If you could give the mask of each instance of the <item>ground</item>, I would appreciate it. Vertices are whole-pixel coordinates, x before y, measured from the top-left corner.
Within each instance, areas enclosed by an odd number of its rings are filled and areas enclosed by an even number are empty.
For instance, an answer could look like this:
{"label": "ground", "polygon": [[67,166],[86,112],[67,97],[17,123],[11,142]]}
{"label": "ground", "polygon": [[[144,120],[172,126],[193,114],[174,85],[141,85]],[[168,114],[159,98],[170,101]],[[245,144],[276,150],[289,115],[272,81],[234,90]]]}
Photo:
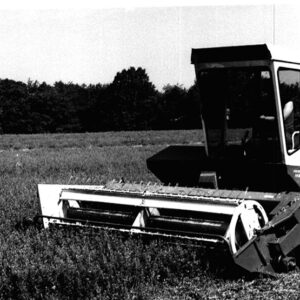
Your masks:
{"label": "ground", "polygon": [[2,135],[0,143],[0,209],[0,297],[6,299],[159,299],[300,299],[300,272],[281,274],[273,278],[262,277],[236,276],[229,267],[223,268],[214,264],[214,257],[188,246],[174,245],[167,245],[160,241],[144,242],[138,239],[125,239],[121,236],[87,230],[56,229],[46,230],[31,225],[30,219],[39,213],[39,202],[37,196],[37,183],[84,184],[99,184],[108,180],[122,178],[128,181],[156,181],[155,177],[147,171],[145,159],[170,144],[179,143],[200,143],[201,136],[198,131],[153,131],[149,132],[132,132],[41,135]]}

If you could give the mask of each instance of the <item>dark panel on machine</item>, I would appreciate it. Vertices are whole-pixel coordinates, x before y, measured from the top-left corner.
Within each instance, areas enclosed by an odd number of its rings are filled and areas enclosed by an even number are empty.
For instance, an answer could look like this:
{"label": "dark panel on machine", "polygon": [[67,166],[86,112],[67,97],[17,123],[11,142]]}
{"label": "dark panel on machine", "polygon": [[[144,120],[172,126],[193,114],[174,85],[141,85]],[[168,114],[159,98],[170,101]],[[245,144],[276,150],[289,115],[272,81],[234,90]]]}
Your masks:
{"label": "dark panel on machine", "polygon": [[266,44],[261,44],[259,45],[236,46],[228,47],[205,48],[201,49],[192,49],[192,53],[191,60],[192,64],[210,62],[221,62],[234,61],[257,60],[262,60],[271,59],[271,54]]}
{"label": "dark panel on machine", "polygon": [[200,180],[203,174],[215,174],[217,181],[218,188],[225,189],[233,189],[272,192],[278,192],[288,190],[299,190],[294,181],[288,174],[286,166],[281,163],[263,163],[259,160],[249,159],[243,156],[241,147],[228,147],[226,157],[213,159],[206,156],[205,149],[203,146],[170,146],[156,154],[147,160],[148,169],[165,184],[188,186],[197,186],[209,188],[215,188],[213,181],[207,181],[212,185],[203,185],[208,182]]}

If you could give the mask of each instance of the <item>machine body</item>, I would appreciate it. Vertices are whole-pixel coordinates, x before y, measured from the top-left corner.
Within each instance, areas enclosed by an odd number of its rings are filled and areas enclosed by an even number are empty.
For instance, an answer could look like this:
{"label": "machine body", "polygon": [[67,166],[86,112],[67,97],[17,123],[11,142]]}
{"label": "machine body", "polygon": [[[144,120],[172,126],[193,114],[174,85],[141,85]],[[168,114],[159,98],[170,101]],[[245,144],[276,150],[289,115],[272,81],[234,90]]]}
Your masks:
{"label": "machine body", "polygon": [[300,248],[300,57],[282,52],[267,45],[251,45],[247,46],[192,49],[192,62],[195,66],[200,106],[199,117],[204,137],[204,143],[199,145],[178,145],[170,146],[147,160],[147,167],[162,181],[161,185],[110,182],[101,186],[81,186],[39,185],[38,189],[44,226],[86,226],[99,227],[108,230],[166,238],[183,242],[192,242],[210,248],[221,248],[230,253],[235,264],[250,272],[271,273],[291,269],[299,264]]}

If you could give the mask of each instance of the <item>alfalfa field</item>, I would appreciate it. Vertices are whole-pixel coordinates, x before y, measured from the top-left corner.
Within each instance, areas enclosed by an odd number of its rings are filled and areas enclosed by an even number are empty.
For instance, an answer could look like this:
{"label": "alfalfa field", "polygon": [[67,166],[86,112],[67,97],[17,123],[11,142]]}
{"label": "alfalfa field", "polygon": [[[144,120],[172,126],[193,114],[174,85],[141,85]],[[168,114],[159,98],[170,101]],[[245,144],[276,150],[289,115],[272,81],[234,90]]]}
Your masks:
{"label": "alfalfa field", "polygon": [[137,238],[126,238],[103,231],[63,228],[47,230],[31,224],[30,220],[39,213],[39,203],[37,195],[37,184],[42,183],[79,184],[100,184],[113,179],[131,181],[158,181],[146,168],[146,158],[154,154],[171,144],[181,144],[198,143],[202,140],[201,132],[195,130],[182,131],[109,132],[103,133],[18,135],[2,135],[0,141],[0,298],[5,299],[300,299],[300,275],[297,271],[287,274],[281,274],[273,278],[248,276],[244,274],[237,276],[230,271],[230,266],[218,266],[219,259],[192,247],[175,244],[167,244],[159,240],[145,242]]}

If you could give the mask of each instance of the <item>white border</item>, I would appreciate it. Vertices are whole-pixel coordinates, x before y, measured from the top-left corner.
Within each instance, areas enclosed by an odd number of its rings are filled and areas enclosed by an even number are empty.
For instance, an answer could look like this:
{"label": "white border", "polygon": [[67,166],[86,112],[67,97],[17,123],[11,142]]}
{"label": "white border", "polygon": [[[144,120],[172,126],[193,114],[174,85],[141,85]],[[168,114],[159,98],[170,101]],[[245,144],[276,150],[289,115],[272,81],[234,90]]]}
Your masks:
{"label": "white border", "polygon": [[299,6],[299,2],[295,0],[230,0],[224,1],[220,0],[154,0],[150,1],[142,0],[112,0],[108,1],[90,0],[15,0],[6,1],[0,2],[0,9],[80,9],[89,8],[93,9],[120,8],[129,8],[152,7],[180,7],[213,6],[221,6],[234,5],[238,6],[243,5],[257,5],[298,4]]}

